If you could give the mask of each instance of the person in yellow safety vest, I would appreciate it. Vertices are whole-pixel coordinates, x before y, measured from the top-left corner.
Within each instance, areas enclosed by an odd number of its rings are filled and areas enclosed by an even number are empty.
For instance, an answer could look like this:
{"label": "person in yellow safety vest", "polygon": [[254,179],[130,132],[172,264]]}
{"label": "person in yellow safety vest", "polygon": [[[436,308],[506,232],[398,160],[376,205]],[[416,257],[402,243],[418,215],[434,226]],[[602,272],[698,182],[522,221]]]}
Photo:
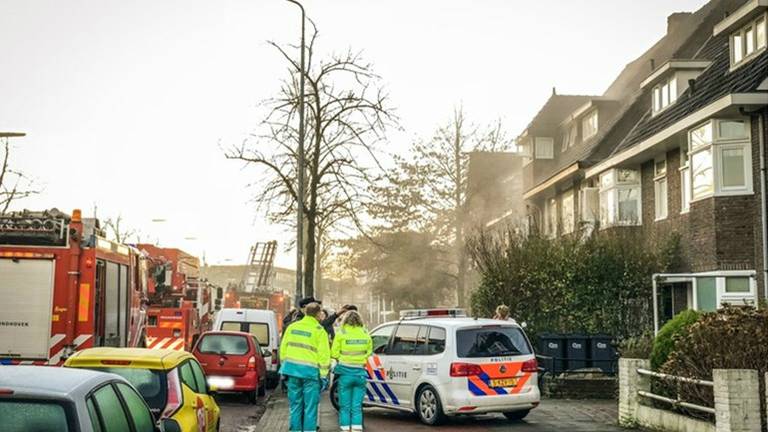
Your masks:
{"label": "person in yellow safety vest", "polygon": [[280,374],[287,378],[287,387],[290,411],[290,432],[316,432],[318,409],[320,393],[328,389],[328,376],[330,365],[330,350],[327,333],[318,320],[322,307],[317,303],[311,303],[305,307],[305,316],[300,320],[293,323],[288,326],[282,339],[280,347],[280,358],[282,362],[280,370]]}
{"label": "person in yellow safety vest", "polygon": [[372,352],[372,340],[364,326],[361,316],[355,310],[349,310],[343,316],[340,330],[336,333],[331,350],[331,356],[338,361],[334,371],[334,377],[338,381],[339,423],[341,431],[363,431],[363,416],[362,405],[366,390],[367,376],[365,365]]}

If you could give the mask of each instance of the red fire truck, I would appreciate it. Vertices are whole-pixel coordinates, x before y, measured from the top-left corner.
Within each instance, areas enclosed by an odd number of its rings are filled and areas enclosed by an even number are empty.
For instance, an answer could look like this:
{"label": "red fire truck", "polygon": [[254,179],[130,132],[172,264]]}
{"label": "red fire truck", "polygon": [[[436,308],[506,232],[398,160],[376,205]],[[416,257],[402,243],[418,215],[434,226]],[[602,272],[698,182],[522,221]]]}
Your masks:
{"label": "red fire truck", "polygon": [[75,350],[96,346],[110,346],[114,347],[137,346],[143,344],[147,296],[147,264],[139,249],[107,240],[96,219],[83,219],[80,210],[74,210],[71,216],[54,209],[40,212],[23,211],[0,215],[0,331],[0,364],[60,364]]}
{"label": "red fire truck", "polygon": [[162,248],[149,244],[138,244],[138,248],[147,254],[152,264],[150,272],[152,276],[149,287],[149,299],[150,305],[147,316],[146,346],[150,348],[166,348],[178,350],[190,350],[199,335],[211,327],[214,302],[219,294],[213,285],[199,279],[200,266],[197,258],[176,248]]}

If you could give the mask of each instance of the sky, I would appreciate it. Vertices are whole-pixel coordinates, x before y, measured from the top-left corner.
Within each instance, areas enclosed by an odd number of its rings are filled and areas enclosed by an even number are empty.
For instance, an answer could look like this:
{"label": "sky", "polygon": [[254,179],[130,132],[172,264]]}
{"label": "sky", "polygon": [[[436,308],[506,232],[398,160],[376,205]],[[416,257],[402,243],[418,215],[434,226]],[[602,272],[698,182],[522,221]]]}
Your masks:
{"label": "sky", "polygon": [[[126,225],[138,230],[143,240],[205,256],[208,264],[244,264],[251,243],[276,239],[284,247],[294,234],[270,223],[256,209],[248,185],[258,180],[259,170],[223,158],[223,149],[243,142],[259,121],[256,103],[275,94],[287,70],[285,62],[267,42],[298,43],[300,27],[299,8],[283,0],[0,0],[0,131],[25,131],[27,137],[14,139],[12,159],[15,168],[35,178],[43,193],[18,203],[15,208],[72,210],[81,207],[85,216],[122,217]],[[402,131],[390,133],[386,151],[403,154],[414,138],[427,135],[450,118],[453,108],[461,103],[470,119],[481,125],[499,119],[513,136],[521,132],[556,87],[559,94],[601,94],[626,64],[644,52],[666,32],[666,17],[673,12],[697,10],[705,0],[304,0],[303,4],[320,31],[317,56],[359,49],[381,77],[400,118]],[[275,264],[293,269],[294,254],[281,247]]]}

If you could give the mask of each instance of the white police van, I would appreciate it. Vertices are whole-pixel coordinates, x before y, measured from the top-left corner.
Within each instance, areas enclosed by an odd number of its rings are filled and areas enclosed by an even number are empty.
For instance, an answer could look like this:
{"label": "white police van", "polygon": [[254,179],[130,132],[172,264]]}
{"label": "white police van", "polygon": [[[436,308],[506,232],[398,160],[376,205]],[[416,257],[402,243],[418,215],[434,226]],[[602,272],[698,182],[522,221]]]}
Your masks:
{"label": "white police van", "polygon": [[403,310],[400,320],[383,324],[371,331],[374,351],[366,366],[368,381],[365,405],[414,412],[426,425],[437,425],[450,416],[495,413],[501,413],[511,420],[520,420],[540,403],[540,393],[538,387],[538,365],[529,341],[521,326],[513,321],[470,318],[460,309]]}

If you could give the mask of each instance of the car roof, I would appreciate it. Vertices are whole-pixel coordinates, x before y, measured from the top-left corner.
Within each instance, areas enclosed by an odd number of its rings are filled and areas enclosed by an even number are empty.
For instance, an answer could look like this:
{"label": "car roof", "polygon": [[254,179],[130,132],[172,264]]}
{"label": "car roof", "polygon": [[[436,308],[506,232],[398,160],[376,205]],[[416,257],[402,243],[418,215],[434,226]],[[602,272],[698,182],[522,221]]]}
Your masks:
{"label": "car roof", "polygon": [[13,390],[15,395],[34,398],[77,400],[87,394],[95,387],[104,382],[115,381],[127,382],[125,379],[115,374],[99,372],[85,369],[72,369],[49,366],[0,366],[0,388]]}
{"label": "car roof", "polygon": [[246,336],[245,337],[251,336],[255,337],[255,336],[249,333],[244,332],[240,331],[218,330],[211,330],[213,331],[208,331],[202,334],[201,339],[203,336],[222,335]]}
{"label": "car roof", "polygon": [[166,370],[172,369],[187,359],[195,357],[186,351],[180,351],[168,349],[123,348],[98,347],[100,348],[90,348],[79,351],[67,360],[64,366],[73,367],[110,367],[101,362],[104,360],[127,361],[132,363],[121,367]]}
{"label": "car roof", "polygon": [[229,317],[237,315],[248,316],[272,317],[276,317],[276,313],[272,310],[266,309],[256,309],[234,308],[226,308],[219,311],[220,316],[224,317],[225,316]]}
{"label": "car roof", "polygon": [[460,317],[456,318],[448,317],[438,317],[430,318],[426,318],[406,319],[389,322],[381,325],[394,324],[434,325],[451,329],[466,328],[491,325],[497,326],[502,325],[511,326],[519,328],[521,327],[513,320],[499,320],[482,318]]}

